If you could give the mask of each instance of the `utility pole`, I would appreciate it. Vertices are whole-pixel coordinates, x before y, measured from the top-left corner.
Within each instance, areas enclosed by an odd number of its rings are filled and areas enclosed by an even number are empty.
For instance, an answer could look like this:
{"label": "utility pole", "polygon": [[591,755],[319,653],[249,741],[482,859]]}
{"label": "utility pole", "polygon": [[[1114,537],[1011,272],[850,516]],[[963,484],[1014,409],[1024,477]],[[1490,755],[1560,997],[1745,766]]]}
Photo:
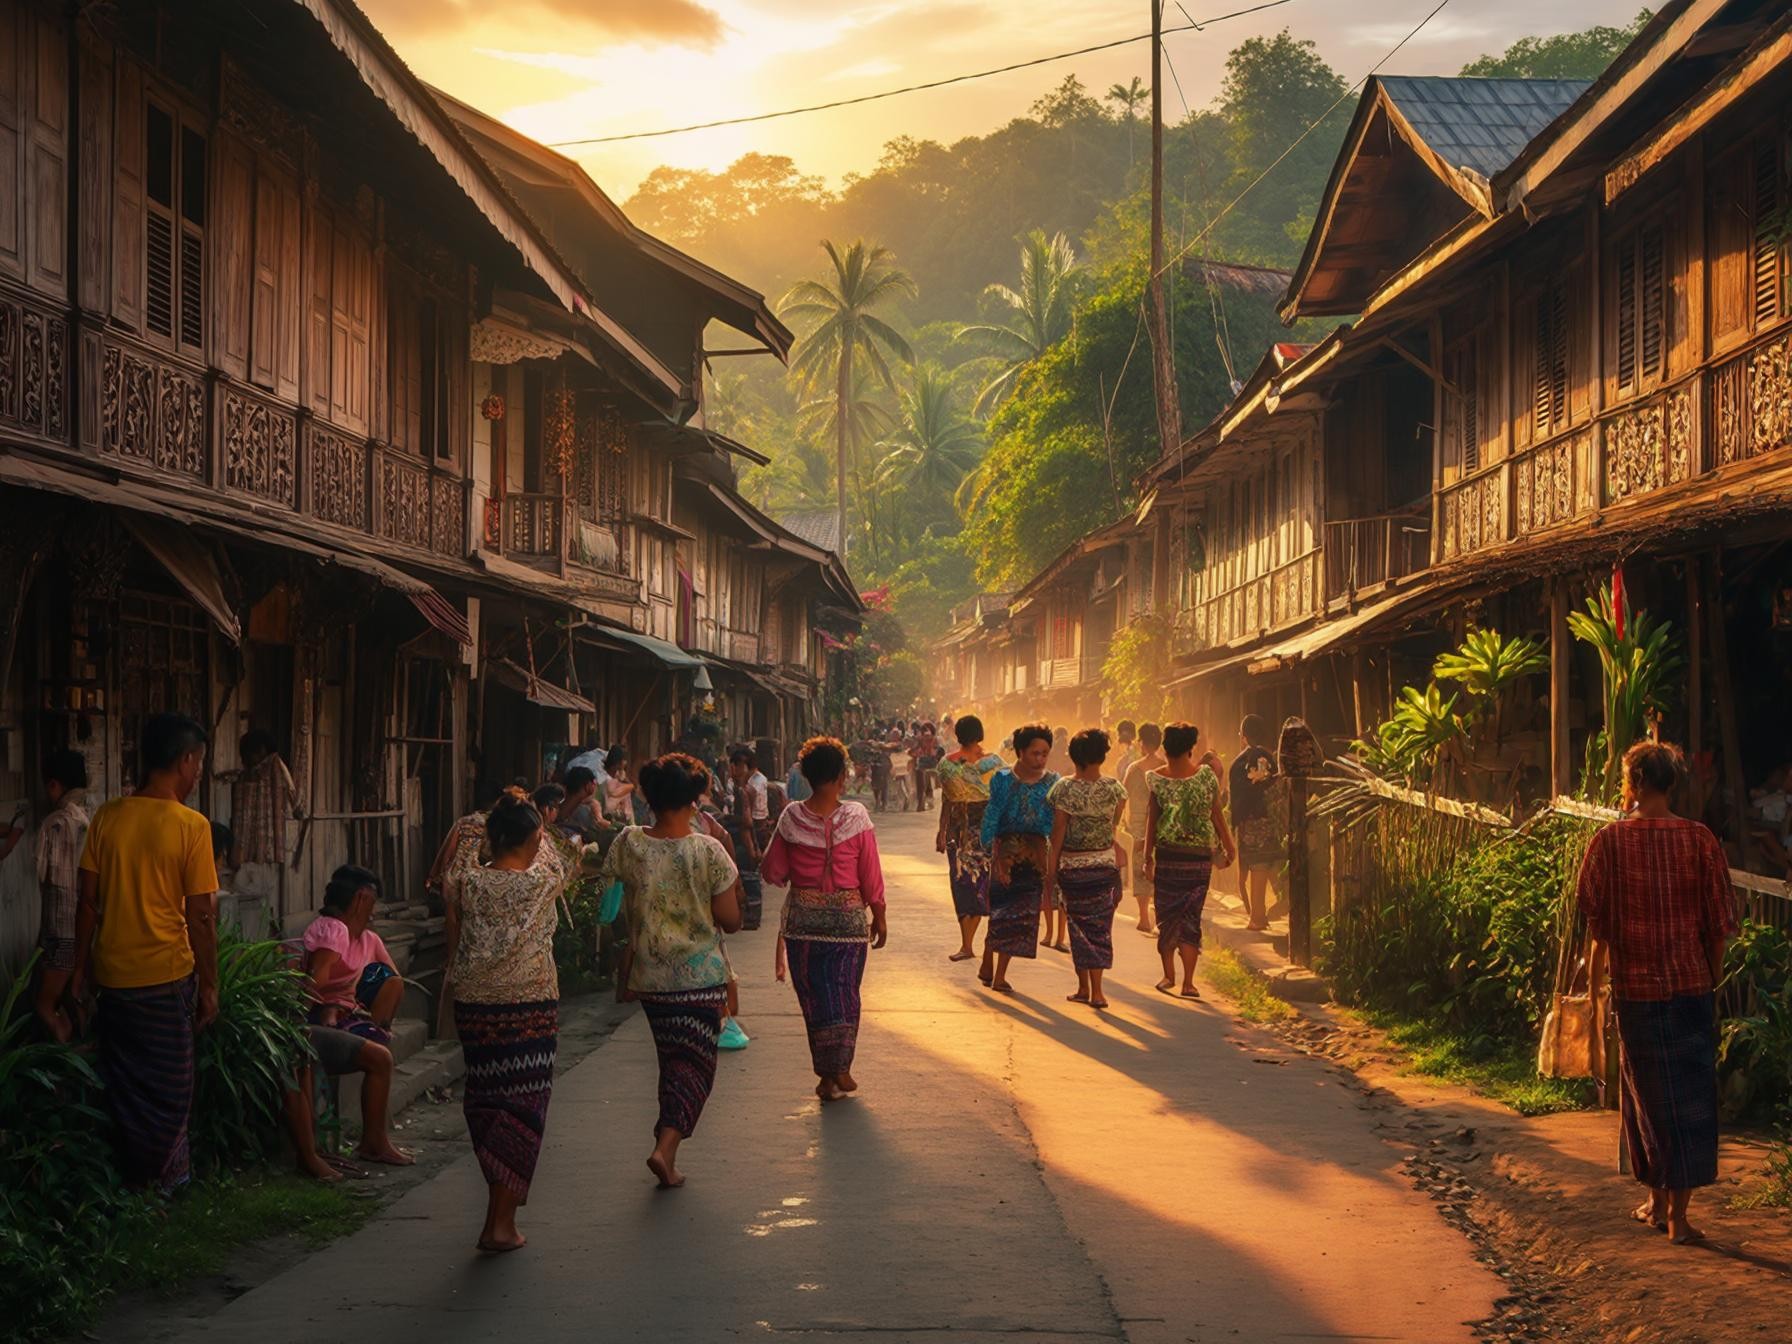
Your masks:
{"label": "utility pole", "polygon": [[1163,160],[1162,21],[1164,0],[1152,0],[1151,52],[1152,66],[1151,95],[1151,152],[1150,270],[1147,295],[1149,331],[1153,354],[1153,371],[1161,454],[1172,452],[1180,446],[1180,415],[1165,289],[1163,223]]}

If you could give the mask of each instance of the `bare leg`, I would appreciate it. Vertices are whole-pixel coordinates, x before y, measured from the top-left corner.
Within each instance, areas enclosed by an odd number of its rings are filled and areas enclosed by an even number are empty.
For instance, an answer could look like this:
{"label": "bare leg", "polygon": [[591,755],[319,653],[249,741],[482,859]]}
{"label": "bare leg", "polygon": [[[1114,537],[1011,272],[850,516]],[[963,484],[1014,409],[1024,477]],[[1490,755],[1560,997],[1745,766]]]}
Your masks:
{"label": "bare leg", "polygon": [[683,1137],[677,1130],[670,1127],[663,1127],[657,1131],[655,1149],[646,1164],[659,1181],[659,1187],[663,1189],[677,1188],[683,1185],[685,1178],[676,1170],[676,1156]]}
{"label": "bare leg", "polygon": [[1067,1001],[1075,1003],[1090,1003],[1090,973],[1079,969],[1077,973],[1077,991],[1071,995],[1067,996]]}
{"label": "bare leg", "polygon": [[1103,970],[1097,968],[1087,972],[1089,985],[1089,1000],[1092,1006],[1098,1008],[1105,1008],[1107,1004],[1102,987]]}
{"label": "bare leg", "polygon": [[1652,1189],[1647,1199],[1632,1211],[1632,1218],[1657,1230],[1667,1230],[1670,1202],[1670,1192],[1665,1189]]}
{"label": "bare leg", "polygon": [[986,985],[991,985],[994,978],[995,955],[986,936],[979,972],[979,980]]}
{"label": "bare leg", "polygon": [[1705,1234],[1690,1223],[1687,1216],[1692,1191],[1688,1189],[1668,1190],[1667,1213],[1667,1228],[1671,1241],[1677,1245],[1693,1244],[1705,1240]]}
{"label": "bare leg", "polygon": [[283,1112],[288,1135],[296,1153],[296,1167],[299,1173],[327,1183],[341,1181],[342,1175],[321,1158],[316,1150],[312,1098],[313,1076],[310,1066],[298,1070],[294,1086],[288,1089],[283,1098]]}
{"label": "bare leg", "polygon": [[389,1104],[394,1065],[390,1051],[376,1042],[364,1042],[355,1058],[355,1065],[363,1074],[361,1110],[362,1133],[355,1154],[367,1160],[395,1166],[407,1166],[413,1163],[412,1155],[392,1144],[389,1134]]}
{"label": "bare leg", "polygon": [[516,1194],[501,1185],[488,1185],[488,1207],[486,1217],[478,1242],[478,1248],[483,1251],[498,1253],[517,1250],[526,1244],[526,1238],[516,1227],[515,1215],[521,1201]]}
{"label": "bare leg", "polygon": [[34,1006],[36,1014],[54,1040],[66,1045],[73,1037],[73,1024],[68,1014],[64,1012],[62,1003],[73,972],[61,969],[45,968],[40,970],[38,988]]}
{"label": "bare leg", "polygon": [[960,961],[970,959],[976,955],[973,944],[980,921],[980,916],[968,916],[959,918],[961,933],[961,947],[950,959]]}
{"label": "bare leg", "polygon": [[401,1003],[405,986],[401,977],[393,976],[383,983],[368,1010],[374,1022],[382,1028],[389,1030]]}
{"label": "bare leg", "polygon": [[1183,974],[1181,992],[1184,996],[1199,997],[1199,991],[1194,981],[1195,971],[1200,951],[1198,947],[1187,943],[1179,944],[1177,951],[1183,965]]}
{"label": "bare leg", "polygon": [[1012,991],[1007,979],[1007,972],[1011,959],[1011,954],[1005,953],[998,953],[995,958],[993,978],[990,986],[998,991],[1007,992]]}
{"label": "bare leg", "polygon": [[1160,949],[1163,976],[1156,987],[1160,990],[1170,990],[1175,986],[1176,964],[1175,947]]}

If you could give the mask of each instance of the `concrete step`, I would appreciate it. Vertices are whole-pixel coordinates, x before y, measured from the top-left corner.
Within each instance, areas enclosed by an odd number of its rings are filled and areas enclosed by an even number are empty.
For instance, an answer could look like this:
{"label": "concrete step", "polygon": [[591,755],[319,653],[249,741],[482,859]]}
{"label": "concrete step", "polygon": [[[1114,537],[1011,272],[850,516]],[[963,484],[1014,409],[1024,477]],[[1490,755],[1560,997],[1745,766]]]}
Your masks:
{"label": "concrete step", "polygon": [[1205,908],[1203,921],[1204,935],[1214,943],[1231,951],[1248,967],[1264,977],[1272,994],[1291,1003],[1325,1003],[1331,1000],[1330,987],[1324,979],[1310,970],[1291,965],[1286,958],[1288,939],[1284,920],[1278,933],[1276,922],[1266,932],[1247,929],[1247,918],[1234,897],[1213,891]]}

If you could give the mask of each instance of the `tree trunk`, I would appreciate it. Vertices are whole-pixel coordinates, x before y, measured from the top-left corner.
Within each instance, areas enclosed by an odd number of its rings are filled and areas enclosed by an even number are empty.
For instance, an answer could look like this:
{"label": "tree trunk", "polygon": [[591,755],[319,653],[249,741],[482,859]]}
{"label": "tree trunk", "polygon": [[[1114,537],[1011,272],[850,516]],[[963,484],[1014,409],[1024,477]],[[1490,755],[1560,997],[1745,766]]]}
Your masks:
{"label": "tree trunk", "polygon": [[842,345],[837,374],[836,434],[837,438],[837,515],[840,559],[844,562],[847,550],[847,477],[850,436],[849,427],[849,411],[853,346],[851,330],[843,330],[841,335]]}
{"label": "tree trunk", "polygon": [[1163,222],[1162,6],[1162,0],[1152,0],[1152,57],[1151,124],[1152,146],[1150,236],[1150,272],[1148,280],[1149,331],[1152,348],[1157,417],[1161,455],[1180,448],[1180,421],[1178,393],[1165,294]]}

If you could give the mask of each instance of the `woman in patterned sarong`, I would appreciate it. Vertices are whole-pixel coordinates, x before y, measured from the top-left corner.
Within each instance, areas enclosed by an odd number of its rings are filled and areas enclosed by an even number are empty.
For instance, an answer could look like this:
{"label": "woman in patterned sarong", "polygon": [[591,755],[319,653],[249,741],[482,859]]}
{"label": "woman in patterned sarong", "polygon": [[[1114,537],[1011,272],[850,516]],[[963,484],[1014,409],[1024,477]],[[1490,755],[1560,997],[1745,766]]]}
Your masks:
{"label": "woman in patterned sarong", "polygon": [[737,869],[720,842],[700,829],[696,821],[697,804],[712,783],[706,766],[686,754],[669,754],[641,767],[638,785],[655,819],[652,827],[628,827],[615,841],[605,859],[603,881],[621,881],[630,942],[619,976],[619,999],[640,1001],[657,1050],[659,1073],[655,1148],[646,1162],[662,1189],[679,1188],[685,1179],[675,1166],[680,1144],[693,1133],[713,1087],[729,976],[720,934],[739,931],[742,915]]}
{"label": "woman in patterned sarong", "polygon": [[941,793],[940,819],[935,848],[946,855],[954,909],[961,931],[961,947],[948,958],[955,963],[975,958],[974,939],[982,918],[988,914],[986,882],[989,862],[980,842],[980,830],[989,795],[989,778],[1002,767],[1001,758],[983,749],[983,724],[975,715],[964,715],[952,727],[960,747],[937,763],[936,771]]}
{"label": "woman in patterned sarong", "polygon": [[1047,796],[1054,815],[1050,865],[1067,910],[1072,958],[1079,985],[1068,1001],[1102,1009],[1108,1006],[1102,991],[1102,973],[1113,965],[1112,924],[1121,896],[1120,856],[1115,837],[1127,794],[1117,780],[1102,777],[1101,768],[1109,750],[1109,737],[1101,728],[1083,730],[1070,740],[1068,750],[1076,774],[1055,783]]}
{"label": "woman in patterned sarong", "polygon": [[486,826],[490,863],[474,865],[459,877],[455,896],[447,908],[454,1019],[466,1065],[463,1108],[473,1147],[488,1185],[488,1205],[477,1247],[488,1254],[515,1251],[527,1242],[516,1226],[516,1210],[526,1204],[545,1129],[557,1043],[558,985],[552,943],[565,876],[559,858],[543,838],[541,815],[527,798],[504,797],[489,811]]}
{"label": "woman in patterned sarong", "polygon": [[820,737],[809,740],[799,752],[799,765],[813,792],[810,798],[785,808],[764,858],[765,880],[788,887],[777,950],[776,978],[792,980],[805,1021],[819,1096],[824,1103],[840,1100],[858,1090],[852,1069],[861,1012],[861,987],[870,949],[884,947],[887,937],[884,885],[872,821],[863,805],[840,799],[846,778],[846,747],[836,739]]}
{"label": "woman in patterned sarong", "polygon": [[1018,728],[1012,738],[1017,757],[1015,766],[997,772],[990,780],[990,797],[979,834],[980,844],[991,859],[987,887],[990,921],[978,978],[999,993],[1013,993],[1005,973],[1012,958],[1035,959],[1041,911],[1050,870],[1048,845],[1054,818],[1046,796],[1059,777],[1045,768],[1053,740],[1050,727],[1033,724]]}
{"label": "woman in patterned sarong", "polygon": [[[1202,916],[1217,852],[1219,868],[1228,867],[1237,852],[1225,816],[1218,772],[1205,758],[1198,764],[1193,755],[1200,731],[1186,722],[1166,726],[1162,740],[1167,762],[1149,775],[1146,878],[1152,882],[1163,976],[1156,987],[1160,992],[1192,1000],[1202,997],[1193,979],[1202,944]],[[1176,979],[1176,962],[1180,958],[1183,973],[1179,990]]]}

